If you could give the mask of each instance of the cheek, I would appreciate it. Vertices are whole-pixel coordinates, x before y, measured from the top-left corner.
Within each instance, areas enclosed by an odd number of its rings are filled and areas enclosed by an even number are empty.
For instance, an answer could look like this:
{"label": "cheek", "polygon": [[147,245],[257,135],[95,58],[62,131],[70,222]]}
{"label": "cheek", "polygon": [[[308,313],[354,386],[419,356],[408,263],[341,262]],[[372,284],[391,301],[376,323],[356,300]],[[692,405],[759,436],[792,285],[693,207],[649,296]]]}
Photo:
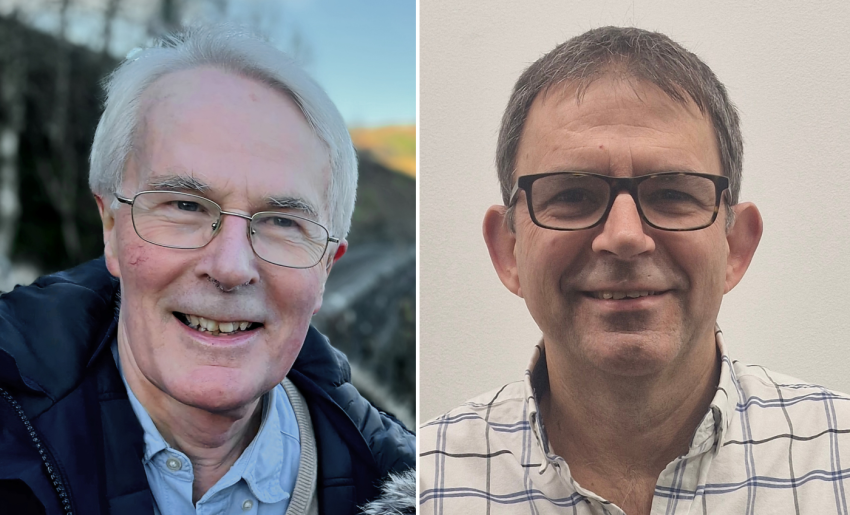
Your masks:
{"label": "cheek", "polygon": [[[722,234],[713,230],[700,235],[700,238],[671,238],[666,246],[675,263],[684,270],[690,283],[691,294],[697,296],[699,301],[706,303],[718,303],[725,287],[726,255],[726,241]],[[686,232],[677,236],[687,236]]]}
{"label": "cheek", "polygon": [[584,268],[583,249],[589,249],[589,240],[581,235],[567,234],[542,229],[518,237],[516,257],[522,295],[532,313],[558,313],[564,308],[562,301],[568,300],[566,293],[568,281]]}
{"label": "cheek", "polygon": [[110,244],[113,264],[110,264],[110,270],[116,266],[121,277],[130,279],[136,273],[138,269],[150,261],[151,245],[140,239],[134,230],[130,218],[121,216],[117,219],[113,239]]}
{"label": "cheek", "polygon": [[530,281],[529,286],[535,285],[545,287],[549,285],[557,285],[564,277],[574,275],[584,267],[585,250],[590,250],[591,236],[577,233],[571,234],[542,229],[517,239],[517,264],[521,276]]}
{"label": "cheek", "polygon": [[321,303],[324,282],[324,278],[318,264],[314,269],[302,270],[291,270],[283,269],[278,273],[268,279],[273,293],[273,300],[277,308],[277,312],[291,324],[303,320],[304,327],[308,326],[311,317],[317,305]]}
{"label": "cheek", "polygon": [[153,246],[140,241],[134,241],[122,244],[119,254],[119,265],[121,269],[122,277],[125,281],[144,284],[150,284],[150,280],[155,280],[155,274],[152,272],[159,267],[153,266],[157,252]]}
{"label": "cheek", "polygon": [[158,296],[154,294],[163,290],[175,281],[182,269],[179,252],[150,244],[141,240],[130,227],[130,232],[123,231],[116,240],[117,246],[116,259],[122,285],[123,302],[134,305],[153,303],[157,300]]}

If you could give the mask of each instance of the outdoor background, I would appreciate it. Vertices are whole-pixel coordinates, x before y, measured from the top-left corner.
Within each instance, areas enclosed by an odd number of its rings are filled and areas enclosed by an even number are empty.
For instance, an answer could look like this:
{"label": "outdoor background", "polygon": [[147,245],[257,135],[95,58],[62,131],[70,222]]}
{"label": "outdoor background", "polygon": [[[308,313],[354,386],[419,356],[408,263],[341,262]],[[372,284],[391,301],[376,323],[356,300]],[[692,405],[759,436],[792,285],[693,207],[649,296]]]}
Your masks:
{"label": "outdoor background", "polygon": [[191,21],[228,21],[246,25],[269,38],[272,43],[294,56],[328,92],[350,127],[360,161],[358,197],[346,256],[335,266],[327,285],[324,308],[313,321],[351,360],[355,385],[377,405],[398,415],[411,428],[415,419],[415,274],[416,8],[414,0],[371,0],[367,2],[325,0],[0,0],[0,292],[31,282],[37,276],[70,267],[103,254],[102,229],[88,185],[88,153],[104,99],[100,82],[131,49]]}
{"label": "outdoor background", "polygon": [[749,2],[731,0],[692,2],[649,0],[540,0],[535,2],[426,0],[420,4],[420,181],[421,421],[425,421],[478,394],[521,378],[540,335],[523,302],[505,290],[492,268],[481,233],[481,222],[487,206],[501,203],[494,165],[495,146],[500,119],[515,81],[527,66],[558,44],[591,28],[609,25],[633,25],[665,33],[701,57],[725,84],[741,113],[745,147],[742,200],[756,202],[764,218],[764,236],[746,277],[724,300],[719,319],[733,359],[756,364],[850,393],[850,319],[844,293],[850,291],[850,60],[850,1],[805,2],[784,0]]}

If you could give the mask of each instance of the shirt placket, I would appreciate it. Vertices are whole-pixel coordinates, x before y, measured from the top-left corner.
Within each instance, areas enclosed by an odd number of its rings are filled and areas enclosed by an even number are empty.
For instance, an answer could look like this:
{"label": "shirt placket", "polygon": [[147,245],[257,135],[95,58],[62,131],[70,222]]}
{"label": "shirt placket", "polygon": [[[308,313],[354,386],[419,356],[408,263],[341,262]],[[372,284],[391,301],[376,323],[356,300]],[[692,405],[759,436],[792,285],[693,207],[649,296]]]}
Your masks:
{"label": "shirt placket", "polygon": [[695,502],[703,494],[700,490],[700,486],[704,484],[712,460],[717,439],[717,426],[719,415],[713,406],[701,422],[694,434],[688,453],[672,461],[661,473],[657,483],[651,511],[651,515],[682,515],[690,513]]}

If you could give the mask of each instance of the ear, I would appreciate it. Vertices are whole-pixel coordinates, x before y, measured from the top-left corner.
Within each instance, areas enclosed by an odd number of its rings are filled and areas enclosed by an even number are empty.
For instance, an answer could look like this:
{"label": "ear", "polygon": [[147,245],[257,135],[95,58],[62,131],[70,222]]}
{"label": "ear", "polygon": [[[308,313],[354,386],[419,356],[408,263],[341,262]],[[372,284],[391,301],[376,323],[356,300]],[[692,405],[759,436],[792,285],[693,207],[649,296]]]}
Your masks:
{"label": "ear", "polygon": [[729,253],[727,258],[726,277],[724,293],[728,293],[740,282],[752,260],[763,231],[763,222],[757,207],[752,203],[742,203],[732,207],[735,214],[735,219],[733,225],[726,234]]}
{"label": "ear", "polygon": [[94,196],[97,204],[103,227],[104,249],[105,260],[109,272],[115,277],[120,278],[120,269],[118,265],[118,261],[116,248],[117,246],[115,234],[116,230],[115,221],[115,216],[111,206],[106,204],[104,198],[96,194]]}
{"label": "ear", "polygon": [[[323,303],[323,299],[327,278],[329,275],[334,264],[346,253],[348,246],[347,240],[343,238],[336,244],[336,248],[333,250],[333,254],[329,254],[325,268],[325,278],[321,283],[319,295],[317,297],[312,314],[315,315],[321,308]],[[332,245],[330,242],[328,246]]]}
{"label": "ear", "polygon": [[329,274],[333,265],[344,255],[347,251],[348,244],[346,239],[342,238],[336,245],[336,248],[332,256],[328,261],[326,265],[326,273]]}
{"label": "ear", "polygon": [[515,232],[509,228],[506,218],[506,206],[494,205],[489,208],[485,215],[483,225],[483,235],[494,267],[502,283],[515,295],[522,297],[522,293],[517,270],[517,262],[515,254],[516,240]]}

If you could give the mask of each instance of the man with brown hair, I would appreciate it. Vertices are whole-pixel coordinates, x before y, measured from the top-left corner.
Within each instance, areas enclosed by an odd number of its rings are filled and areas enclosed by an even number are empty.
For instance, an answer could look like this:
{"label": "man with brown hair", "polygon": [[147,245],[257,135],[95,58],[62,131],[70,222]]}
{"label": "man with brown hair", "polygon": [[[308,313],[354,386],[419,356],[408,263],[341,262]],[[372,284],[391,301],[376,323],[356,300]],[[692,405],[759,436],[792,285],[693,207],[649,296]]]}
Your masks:
{"label": "man with brown hair", "polygon": [[420,502],[423,513],[631,513],[847,513],[846,468],[841,462],[842,449],[850,445],[850,398],[770,371],[731,361],[716,321],[722,297],[738,284],[749,266],[762,234],[762,220],[756,205],[739,202],[743,148],[738,115],[723,86],[703,61],[663,35],[633,28],[604,27],[568,40],[530,66],[518,80],[503,118],[497,153],[497,165],[504,203],[486,211],[483,229],[491,260],[503,284],[524,301],[543,334],[522,382],[507,384],[423,425],[420,434]]}

